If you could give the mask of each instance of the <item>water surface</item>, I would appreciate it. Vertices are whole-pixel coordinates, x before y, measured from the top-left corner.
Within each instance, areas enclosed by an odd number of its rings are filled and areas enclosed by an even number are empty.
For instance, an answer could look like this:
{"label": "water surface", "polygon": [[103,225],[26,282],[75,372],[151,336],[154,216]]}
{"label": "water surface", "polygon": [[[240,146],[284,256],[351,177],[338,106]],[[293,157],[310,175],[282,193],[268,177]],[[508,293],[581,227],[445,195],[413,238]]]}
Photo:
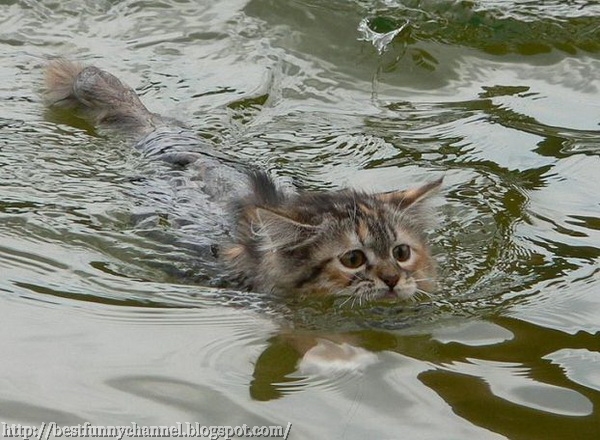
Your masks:
{"label": "water surface", "polygon": [[[388,439],[405,438],[582,438],[597,438],[600,433],[600,181],[600,5],[585,1],[374,1],[274,0],[180,1],[0,1],[0,306],[3,312],[0,342],[0,422],[23,423],[171,425],[193,421],[209,425],[292,425],[290,438]],[[244,295],[222,288],[215,268],[204,263],[193,238],[194,193],[177,191],[171,170],[146,160],[122,140],[106,137],[76,119],[47,113],[39,96],[45,59],[56,54],[98,65],[133,85],[151,110],[182,119],[223,154],[321,190],[350,186],[377,191],[402,188],[445,176],[431,237],[440,266],[441,290],[430,299],[396,306],[340,307],[329,302],[278,301],[261,294]],[[177,182],[192,183],[194,174],[178,171]]]}

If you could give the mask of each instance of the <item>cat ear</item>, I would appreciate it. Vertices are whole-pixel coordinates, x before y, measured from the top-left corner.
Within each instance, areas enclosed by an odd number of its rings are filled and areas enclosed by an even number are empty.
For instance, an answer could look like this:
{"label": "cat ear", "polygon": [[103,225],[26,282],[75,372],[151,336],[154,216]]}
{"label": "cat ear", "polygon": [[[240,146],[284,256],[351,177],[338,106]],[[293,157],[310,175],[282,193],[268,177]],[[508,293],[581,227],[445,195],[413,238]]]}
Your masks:
{"label": "cat ear", "polygon": [[255,221],[252,226],[252,232],[257,235],[263,237],[263,245],[271,250],[286,248],[293,248],[302,243],[304,243],[310,238],[315,236],[321,229],[319,226],[299,222],[285,215],[285,213],[276,212],[265,208],[256,207],[253,214]]}
{"label": "cat ear", "polygon": [[443,177],[425,184],[419,187],[406,190],[377,194],[376,197],[381,201],[395,206],[401,209],[406,208],[425,199],[436,193],[439,189],[443,181]]}

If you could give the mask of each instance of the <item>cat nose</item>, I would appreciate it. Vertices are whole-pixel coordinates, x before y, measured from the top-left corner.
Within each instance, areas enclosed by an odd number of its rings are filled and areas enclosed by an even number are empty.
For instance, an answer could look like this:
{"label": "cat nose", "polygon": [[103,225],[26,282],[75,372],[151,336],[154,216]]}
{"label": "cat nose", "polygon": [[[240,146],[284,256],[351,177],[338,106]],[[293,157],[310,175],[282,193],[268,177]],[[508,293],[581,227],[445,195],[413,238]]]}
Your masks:
{"label": "cat nose", "polygon": [[400,278],[399,274],[393,273],[390,273],[386,274],[382,274],[379,276],[382,281],[391,289],[393,289],[397,284]]}

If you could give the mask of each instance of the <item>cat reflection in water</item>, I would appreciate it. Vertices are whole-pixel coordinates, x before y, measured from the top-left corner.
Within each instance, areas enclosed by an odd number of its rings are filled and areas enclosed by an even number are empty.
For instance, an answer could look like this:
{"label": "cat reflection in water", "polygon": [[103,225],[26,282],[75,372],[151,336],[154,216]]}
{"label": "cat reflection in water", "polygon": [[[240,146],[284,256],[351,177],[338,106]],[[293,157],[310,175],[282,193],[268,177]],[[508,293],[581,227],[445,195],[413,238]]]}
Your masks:
{"label": "cat reflection in water", "polygon": [[173,120],[150,112],[142,103],[134,90],[109,73],[92,66],[86,67],[58,58],[47,65],[45,99],[50,108],[71,110],[97,127],[135,139],[135,147],[148,156],[195,169],[206,193],[229,210],[231,219],[230,241],[219,244],[219,256],[229,277],[239,289],[297,295],[338,295],[347,297],[354,304],[377,300],[403,300],[430,293],[435,287],[435,265],[426,242],[425,232],[428,216],[425,208],[426,200],[440,188],[441,179],[407,190],[374,194],[349,189],[329,192],[300,192],[281,187],[264,172],[241,170],[220,157],[221,153]]}

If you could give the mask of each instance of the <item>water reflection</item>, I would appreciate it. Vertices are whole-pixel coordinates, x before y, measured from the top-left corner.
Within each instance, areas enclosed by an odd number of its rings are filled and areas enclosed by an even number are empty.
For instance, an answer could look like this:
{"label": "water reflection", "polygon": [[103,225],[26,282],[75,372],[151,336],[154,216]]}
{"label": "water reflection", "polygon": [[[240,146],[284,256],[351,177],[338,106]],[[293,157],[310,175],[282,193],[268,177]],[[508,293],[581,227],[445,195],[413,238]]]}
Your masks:
{"label": "water reflection", "polygon": [[[381,31],[381,23],[403,23],[402,26],[411,28],[399,34],[412,43],[431,40],[446,43],[472,46],[494,55],[503,55],[514,52],[527,56],[550,52],[555,48],[573,55],[579,50],[597,52],[600,48],[598,44],[598,31],[594,18],[600,11],[588,2],[581,2],[580,9],[571,4],[569,8],[550,8],[547,2],[539,6],[531,3],[486,1],[479,3],[471,2],[403,0],[398,2],[375,2],[369,6],[370,18],[368,24],[369,29]],[[544,13],[550,11],[549,15]]]}
{"label": "water reflection", "polygon": [[[580,435],[591,435],[595,429],[593,410],[600,402],[600,398],[593,382],[572,381],[557,361],[552,362],[548,359],[560,359],[555,353],[565,353],[566,347],[575,351],[600,349],[596,335],[586,334],[571,335],[507,317],[490,317],[488,322],[475,321],[455,327],[449,322],[430,333],[367,331],[340,333],[300,332],[283,332],[271,338],[266,349],[257,358],[250,387],[250,395],[254,400],[266,401],[320,387],[343,388],[346,375],[351,375],[353,381],[360,380],[362,374],[374,375],[379,366],[391,371],[402,366],[390,361],[383,353],[392,352],[420,361],[419,381],[439,394],[459,416],[466,418],[474,424],[510,437],[524,432],[533,437],[543,437],[551,432],[560,433],[576,432]],[[328,378],[324,383],[319,377]]]}
{"label": "water reflection", "polygon": [[189,419],[206,426],[213,426],[217,425],[226,426],[248,424],[250,420],[255,425],[268,426],[272,424],[269,418],[259,416],[233,400],[226,397],[220,392],[207,386],[202,386],[195,383],[161,376],[125,376],[109,380],[106,385],[119,391],[148,401],[157,403],[163,407],[176,409],[186,415]]}

